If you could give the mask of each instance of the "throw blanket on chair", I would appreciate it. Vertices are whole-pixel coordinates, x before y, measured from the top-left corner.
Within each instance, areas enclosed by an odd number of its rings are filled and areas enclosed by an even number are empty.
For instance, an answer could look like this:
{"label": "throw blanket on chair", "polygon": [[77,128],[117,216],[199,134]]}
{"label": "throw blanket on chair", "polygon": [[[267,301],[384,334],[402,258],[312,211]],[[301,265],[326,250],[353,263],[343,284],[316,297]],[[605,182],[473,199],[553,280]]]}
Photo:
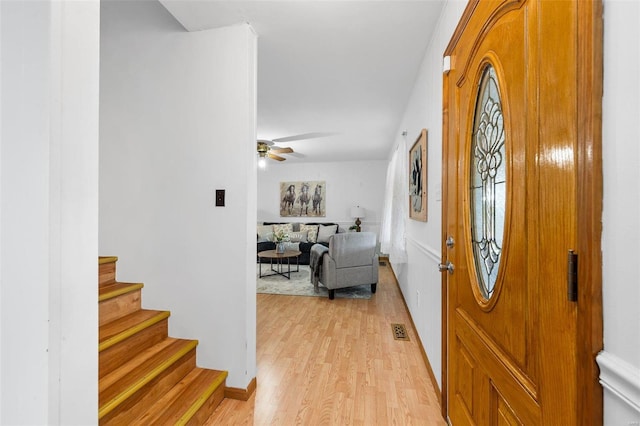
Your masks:
{"label": "throw blanket on chair", "polygon": [[317,294],[319,291],[318,287],[320,268],[322,264],[323,254],[329,250],[327,247],[321,244],[315,244],[311,247],[310,254],[310,259],[309,263],[310,269],[310,279],[314,286],[314,290]]}

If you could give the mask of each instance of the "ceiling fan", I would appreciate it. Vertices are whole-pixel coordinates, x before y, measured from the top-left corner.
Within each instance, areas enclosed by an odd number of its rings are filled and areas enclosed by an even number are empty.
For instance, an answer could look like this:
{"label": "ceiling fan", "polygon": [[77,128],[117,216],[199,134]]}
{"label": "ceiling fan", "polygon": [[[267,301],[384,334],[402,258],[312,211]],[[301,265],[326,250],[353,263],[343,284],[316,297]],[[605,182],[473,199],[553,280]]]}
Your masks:
{"label": "ceiling fan", "polygon": [[294,152],[292,148],[288,147],[280,147],[274,146],[274,141],[264,140],[257,140],[257,151],[260,159],[269,158],[278,161],[284,161],[287,159],[277,154],[286,154]]}
{"label": "ceiling fan", "polygon": [[266,163],[266,157],[277,161],[284,161],[287,159],[279,154],[289,154],[294,152],[292,148],[275,146],[274,143],[285,142],[323,137],[332,135],[335,133],[312,132],[314,133],[309,133],[286,137],[279,138],[270,140],[260,139],[257,140],[257,151],[259,158],[259,166],[263,168]]}

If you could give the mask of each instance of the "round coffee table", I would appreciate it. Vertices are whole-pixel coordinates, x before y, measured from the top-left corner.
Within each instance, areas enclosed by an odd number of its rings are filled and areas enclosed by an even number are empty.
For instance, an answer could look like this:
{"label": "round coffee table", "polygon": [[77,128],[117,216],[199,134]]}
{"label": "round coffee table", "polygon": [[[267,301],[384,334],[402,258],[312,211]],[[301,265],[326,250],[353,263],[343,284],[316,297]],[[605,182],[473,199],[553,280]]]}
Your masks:
{"label": "round coffee table", "polygon": [[[301,253],[301,251],[295,250],[287,250],[283,253],[277,253],[276,250],[268,250],[264,251],[258,252],[259,264],[259,278],[275,275],[280,275],[290,280],[291,268],[291,259],[295,257],[296,263],[295,262],[296,269],[292,272],[299,272],[299,268],[298,257]],[[272,273],[268,274],[262,274],[262,259],[269,259],[270,263],[270,269]],[[287,265],[286,272],[284,266]]]}

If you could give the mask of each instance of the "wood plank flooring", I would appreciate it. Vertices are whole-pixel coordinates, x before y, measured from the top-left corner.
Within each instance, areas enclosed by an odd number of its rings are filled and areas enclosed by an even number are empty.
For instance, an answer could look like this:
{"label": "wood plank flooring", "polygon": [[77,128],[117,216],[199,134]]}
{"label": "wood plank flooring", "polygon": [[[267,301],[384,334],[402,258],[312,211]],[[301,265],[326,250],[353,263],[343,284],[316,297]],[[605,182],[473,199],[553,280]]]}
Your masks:
{"label": "wood plank flooring", "polygon": [[[225,399],[205,424],[212,425],[446,425],[440,414],[440,407],[419,347],[415,333],[390,267],[381,267],[377,293],[370,300],[348,299],[337,299],[257,294],[257,390],[247,402]],[[391,323],[402,323],[406,325],[411,341],[394,340]]]}

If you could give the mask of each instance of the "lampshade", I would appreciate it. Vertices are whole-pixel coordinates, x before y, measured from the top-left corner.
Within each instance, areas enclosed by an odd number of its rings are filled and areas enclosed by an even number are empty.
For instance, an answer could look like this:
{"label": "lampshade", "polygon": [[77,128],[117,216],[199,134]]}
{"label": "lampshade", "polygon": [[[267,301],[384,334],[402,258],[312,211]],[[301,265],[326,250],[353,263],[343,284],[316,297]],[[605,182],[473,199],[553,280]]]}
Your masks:
{"label": "lampshade", "polygon": [[351,212],[351,217],[356,218],[364,218],[365,216],[365,209],[360,207],[361,206],[354,206],[356,207],[351,207],[350,214]]}

